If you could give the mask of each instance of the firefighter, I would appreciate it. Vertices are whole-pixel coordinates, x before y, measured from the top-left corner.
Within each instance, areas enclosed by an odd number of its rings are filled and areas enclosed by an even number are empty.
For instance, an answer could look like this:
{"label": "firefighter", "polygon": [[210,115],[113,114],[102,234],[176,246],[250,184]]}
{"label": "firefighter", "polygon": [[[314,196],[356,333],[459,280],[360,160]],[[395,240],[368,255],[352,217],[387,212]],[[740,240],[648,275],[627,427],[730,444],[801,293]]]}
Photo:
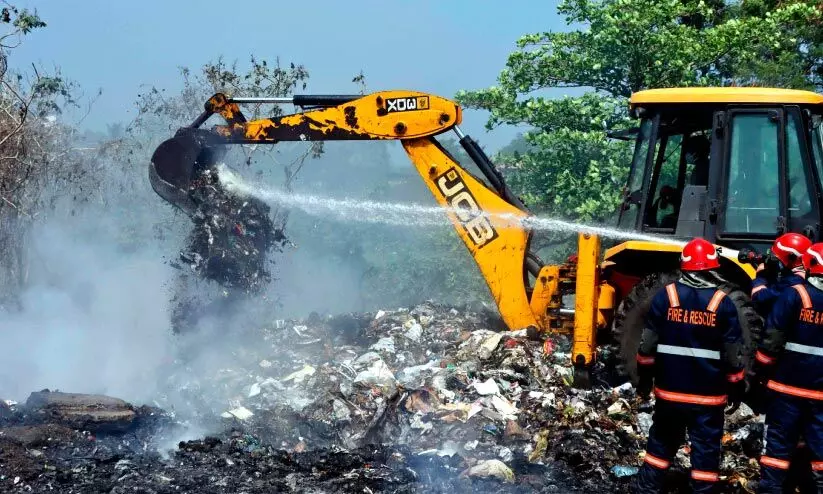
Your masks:
{"label": "firefighter", "polygon": [[725,405],[730,403],[734,409],[739,405],[745,386],[742,355],[743,339],[735,305],[719,286],[725,281],[714,271],[720,266],[717,251],[711,243],[700,237],[687,242],[682,251],[680,261],[682,275],[655,295],[645,319],[645,324],[637,357],[639,380],[637,391],[642,398],[648,398],[653,388],[656,399],[655,410],[644,462],[639,473],[635,492],[659,492],[665,473],[683,441],[687,428],[691,444],[691,485],[695,492],[717,492]]}
{"label": "firefighter", "polygon": [[766,415],[766,449],[760,460],[762,478],[758,493],[781,493],[792,461],[791,456],[801,434],[805,437],[817,492],[823,492],[823,243],[817,243],[808,248],[803,258],[807,280],[784,291],[777,299],[766,323],[766,334],[756,353],[755,372],[756,382],[768,388],[771,396]]}
{"label": "firefighter", "polygon": [[751,297],[754,308],[760,316],[766,319],[776,299],[787,287],[803,282],[804,276],[804,269],[802,261],[803,254],[812,244],[811,240],[799,233],[786,233],[775,240],[770,250],[770,254],[765,262],[758,267],[756,276],[752,286]]}
{"label": "firefighter", "polygon": [[[812,243],[807,237],[798,233],[786,233],[775,240],[765,263],[758,266],[757,274],[752,286],[751,298],[754,308],[762,318],[766,320],[776,300],[785,289],[793,285],[804,283],[805,270],[802,260],[803,255]],[[801,438],[792,457],[792,466],[786,486],[787,492],[794,492],[794,487],[799,487],[801,492],[816,492],[812,473],[809,466],[810,454]],[[757,414],[763,413],[766,408],[766,399],[765,388],[756,385],[746,401]]]}

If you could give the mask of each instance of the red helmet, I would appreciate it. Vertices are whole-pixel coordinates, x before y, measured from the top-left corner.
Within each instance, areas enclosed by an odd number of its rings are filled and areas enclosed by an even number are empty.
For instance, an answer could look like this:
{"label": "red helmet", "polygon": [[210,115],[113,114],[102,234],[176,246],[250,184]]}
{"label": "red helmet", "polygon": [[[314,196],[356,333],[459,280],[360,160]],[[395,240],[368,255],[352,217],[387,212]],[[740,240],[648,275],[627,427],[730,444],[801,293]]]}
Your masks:
{"label": "red helmet", "polygon": [[682,250],[680,261],[681,270],[686,271],[701,271],[715,269],[720,266],[718,254],[716,249],[713,244],[702,238],[695,238],[687,243]]}
{"label": "red helmet", "polygon": [[823,275],[823,243],[818,243],[810,246],[805,252],[802,259],[803,265],[810,274]]}
{"label": "red helmet", "polygon": [[796,233],[786,233],[776,239],[771,248],[772,253],[779,259],[784,266],[791,269],[801,265],[803,256],[813,243],[804,235]]}

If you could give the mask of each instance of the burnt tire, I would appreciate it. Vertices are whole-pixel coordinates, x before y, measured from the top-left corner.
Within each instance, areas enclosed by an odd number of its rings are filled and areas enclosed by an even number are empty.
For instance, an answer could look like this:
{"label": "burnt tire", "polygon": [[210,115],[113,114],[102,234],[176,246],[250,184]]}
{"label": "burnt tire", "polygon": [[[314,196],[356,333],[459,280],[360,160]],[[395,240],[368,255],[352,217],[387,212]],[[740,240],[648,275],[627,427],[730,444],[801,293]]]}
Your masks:
{"label": "burnt tire", "polygon": [[[644,324],[643,318],[650,307],[653,296],[667,284],[677,279],[679,271],[663,273],[654,273],[643,278],[620,303],[615,312],[613,328],[613,335],[619,347],[619,362],[616,369],[622,377],[630,379],[633,383],[637,383],[636,357]],[[747,371],[751,369],[756,344],[763,332],[763,320],[754,309],[748,294],[732,283],[727,283],[719,287],[727,293],[729,298],[736,306],[744,340],[744,355]]]}

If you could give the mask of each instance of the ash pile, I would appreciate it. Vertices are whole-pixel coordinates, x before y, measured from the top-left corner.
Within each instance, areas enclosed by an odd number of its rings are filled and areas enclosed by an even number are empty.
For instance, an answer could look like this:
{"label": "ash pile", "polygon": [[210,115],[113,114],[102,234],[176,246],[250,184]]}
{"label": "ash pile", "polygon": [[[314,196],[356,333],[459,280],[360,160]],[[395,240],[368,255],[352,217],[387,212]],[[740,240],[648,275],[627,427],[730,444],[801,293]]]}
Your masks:
{"label": "ash pile", "polygon": [[[651,404],[637,402],[630,384],[613,385],[608,367],[601,363],[595,370],[592,390],[571,390],[572,371],[566,338],[555,338],[548,353],[540,336],[523,331],[500,331],[499,321],[489,315],[426,303],[415,308],[294,321],[279,320],[245,335],[226,361],[208,371],[181,361],[167,375],[166,388],[187,403],[184,408],[160,395],[153,407],[136,413],[131,422],[95,435],[88,424],[66,423],[53,414],[37,414],[38,401],[6,410],[0,437],[0,484],[4,491],[115,492],[453,492],[628,492],[640,465],[651,420]],[[763,425],[745,405],[727,419],[722,477],[726,492],[754,492]],[[688,491],[688,449],[686,445],[678,454],[669,479],[671,492]],[[60,427],[59,433],[46,430],[35,443],[15,432],[36,422],[42,427]],[[210,432],[193,440],[168,443],[193,423]],[[607,348],[602,348],[601,359],[608,363]],[[162,445],[173,446],[165,456]]]}

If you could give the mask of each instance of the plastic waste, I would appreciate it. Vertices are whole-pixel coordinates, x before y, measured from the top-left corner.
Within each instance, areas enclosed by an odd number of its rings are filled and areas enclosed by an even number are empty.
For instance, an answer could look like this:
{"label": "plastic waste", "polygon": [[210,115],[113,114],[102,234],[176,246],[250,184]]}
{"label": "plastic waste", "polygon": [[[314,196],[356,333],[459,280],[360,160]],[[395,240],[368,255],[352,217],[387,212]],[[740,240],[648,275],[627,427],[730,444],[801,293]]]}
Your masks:
{"label": "plastic waste", "polygon": [[633,390],[633,386],[631,382],[626,382],[612,389],[612,393],[616,395],[626,394],[627,393]]}
{"label": "plastic waste", "polygon": [[334,399],[333,404],[333,418],[337,421],[345,421],[350,419],[351,415],[350,409],[346,404],[339,400]]}
{"label": "plastic waste", "polygon": [[528,460],[531,462],[535,462],[543,456],[547,450],[548,446],[548,430],[541,430],[535,437],[535,443],[532,451],[529,455]]}
{"label": "plastic waste", "polygon": [[613,416],[611,415],[625,414],[629,412],[631,407],[628,402],[624,399],[619,399],[608,407],[607,411],[608,415]]}
{"label": "plastic waste", "polygon": [[453,441],[446,440],[438,451],[437,456],[448,456],[450,457],[458,454],[459,445]]}
{"label": "plastic waste", "polygon": [[351,364],[357,368],[365,368],[371,366],[375,361],[381,360],[381,356],[377,352],[369,351],[356,358]]}
{"label": "plastic waste", "polygon": [[419,342],[422,335],[423,327],[419,324],[414,322],[411,326],[404,334],[407,338],[415,342]]}
{"label": "plastic waste", "polygon": [[491,397],[491,402],[493,406],[502,416],[504,420],[516,419],[517,415],[519,411],[514,405],[505,398],[496,394]]}
{"label": "plastic waste", "polygon": [[220,415],[224,418],[236,418],[240,420],[246,420],[250,418],[254,415],[251,411],[246,408],[241,406],[223,413]]}
{"label": "plastic waste", "polygon": [[306,378],[315,374],[315,368],[310,365],[306,364],[301,369],[290,374],[281,380],[284,382],[292,381],[296,384],[302,382]]}
{"label": "plastic waste", "polygon": [[648,436],[651,427],[653,422],[653,418],[652,414],[648,413],[638,413],[636,416],[638,427],[643,436]]}
{"label": "plastic waste", "polygon": [[619,465],[612,467],[611,472],[618,478],[636,475],[639,471],[639,468],[637,467]]}
{"label": "plastic waste", "polygon": [[513,454],[512,450],[506,447],[501,447],[499,450],[498,455],[504,463],[505,462],[511,462],[513,459]]}
{"label": "plastic waste", "polygon": [[431,360],[424,365],[411,366],[400,370],[396,375],[397,381],[407,387],[416,387],[423,384],[423,379],[429,375],[440,370],[437,360]]}
{"label": "plastic waste", "polygon": [[483,382],[474,382],[472,385],[479,395],[490,395],[499,394],[499,389],[497,384],[491,377],[487,381]]}
{"label": "plastic waste", "polygon": [[379,339],[377,343],[373,344],[369,349],[376,352],[383,352],[392,353],[392,354],[396,352],[394,338],[392,337],[385,337]]}
{"label": "plastic waste", "polygon": [[380,388],[384,395],[393,395],[396,390],[396,381],[392,372],[383,360],[379,359],[372,364],[369,368],[359,373],[354,379],[355,384],[375,385]]}
{"label": "plastic waste", "polygon": [[410,428],[421,430],[421,435],[427,433],[433,429],[433,425],[431,422],[427,422],[423,420],[423,414],[418,412],[413,417],[410,424]]}
{"label": "plastic waste", "polygon": [[495,459],[491,459],[480,462],[461,473],[461,476],[478,477],[494,477],[507,482],[511,482],[514,481],[514,473],[506,464],[499,460]]}
{"label": "plastic waste", "polygon": [[[230,400],[250,396],[244,404],[255,415],[246,419],[255,430],[274,430],[282,448],[292,452],[301,441],[309,452],[325,448],[349,451],[366,444],[403,445],[406,454],[426,456],[426,462],[450,459],[466,472],[493,459],[510,468],[518,482],[537,474],[517,475],[529,469],[523,460],[540,465],[566,461],[574,472],[575,485],[589,492],[615,492],[619,476],[628,476],[641,457],[652,418],[653,402],[637,402],[630,382],[603,388],[603,383],[612,381],[605,360],[592,367],[594,387],[589,390],[569,389],[571,340],[563,335],[552,335],[552,352],[544,353],[542,339],[526,331],[491,331],[487,322],[475,313],[423,304],[413,308],[334,317],[317,316],[310,322],[287,321],[281,330],[266,327],[260,344],[234,354],[245,363],[176,382],[176,388],[233,403],[228,408],[240,408]],[[742,407],[728,418],[724,446],[724,480],[732,470],[737,481],[758,478],[757,462],[751,462],[763,426]],[[672,467],[683,468],[689,458],[677,456]]]}
{"label": "plastic waste", "polygon": [[258,395],[261,393],[261,389],[260,384],[256,383],[255,383],[251,385],[248,395],[250,398]]}

